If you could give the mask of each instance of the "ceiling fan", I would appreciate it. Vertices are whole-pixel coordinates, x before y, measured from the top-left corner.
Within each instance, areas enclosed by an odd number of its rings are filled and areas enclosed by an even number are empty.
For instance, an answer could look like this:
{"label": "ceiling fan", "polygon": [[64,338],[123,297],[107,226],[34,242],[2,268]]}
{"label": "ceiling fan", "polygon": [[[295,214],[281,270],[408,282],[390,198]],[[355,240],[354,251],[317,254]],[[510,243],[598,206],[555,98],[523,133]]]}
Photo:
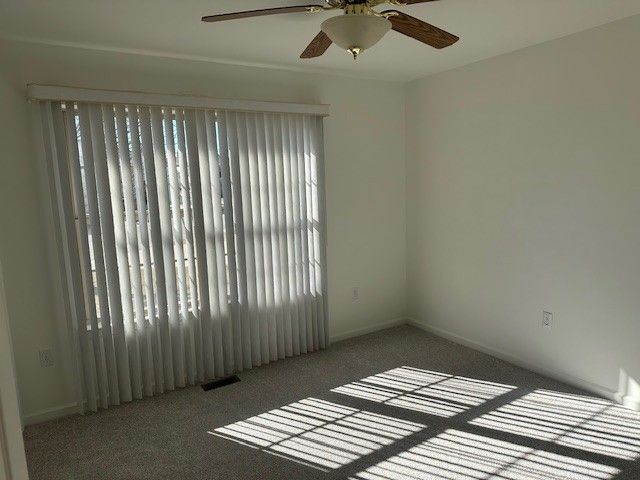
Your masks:
{"label": "ceiling fan", "polygon": [[343,10],[343,14],[325,20],[321,26],[321,30],[302,53],[300,57],[304,59],[322,56],[333,42],[351,53],[355,59],[365,50],[379,42],[384,36],[391,29],[438,49],[447,47],[458,41],[459,37],[397,10],[377,11],[373,8],[385,3],[399,6],[429,2],[437,0],[325,0],[324,4],[292,6],[246,11],[201,17],[203,22],[215,22],[261,16],[289,13],[317,13],[330,10]]}

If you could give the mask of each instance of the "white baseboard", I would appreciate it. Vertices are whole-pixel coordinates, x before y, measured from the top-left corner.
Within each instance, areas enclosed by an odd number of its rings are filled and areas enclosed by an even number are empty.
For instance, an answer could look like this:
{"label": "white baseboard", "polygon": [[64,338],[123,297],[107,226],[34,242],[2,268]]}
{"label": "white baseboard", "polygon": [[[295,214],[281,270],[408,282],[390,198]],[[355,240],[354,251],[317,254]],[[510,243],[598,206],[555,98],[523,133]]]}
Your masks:
{"label": "white baseboard", "polygon": [[[526,369],[585,390],[622,404],[629,408],[640,411],[640,399],[629,396],[622,396],[614,391],[609,389],[563,372],[546,369],[510,353],[491,347],[465,337],[411,318],[401,317],[372,325],[335,334],[330,336],[330,342],[336,342],[397,326],[408,324],[433,334],[493,356]],[[23,415],[23,425],[30,425],[47,421],[78,413],[79,409],[77,403],[70,403],[46,409]]]}
{"label": "white baseboard", "polygon": [[[531,371],[585,390],[616,402],[625,403],[615,391],[580,378],[566,373],[541,367],[529,361],[515,355],[483,344],[476,341],[414,319],[408,319],[408,324],[457,343],[477,350]],[[633,408],[632,401],[628,401],[626,406]]]}
{"label": "white baseboard", "polygon": [[22,420],[23,426],[31,425],[48,421],[79,413],[79,409],[78,404],[74,402],[36,411],[22,416]]}
{"label": "white baseboard", "polygon": [[640,411],[640,399],[635,396],[628,395],[624,395],[620,400],[619,403],[620,403],[626,407],[636,411]]}
{"label": "white baseboard", "polygon": [[393,327],[407,324],[409,320],[405,317],[400,317],[364,327],[347,331],[330,336],[330,341],[331,343],[371,333]]}

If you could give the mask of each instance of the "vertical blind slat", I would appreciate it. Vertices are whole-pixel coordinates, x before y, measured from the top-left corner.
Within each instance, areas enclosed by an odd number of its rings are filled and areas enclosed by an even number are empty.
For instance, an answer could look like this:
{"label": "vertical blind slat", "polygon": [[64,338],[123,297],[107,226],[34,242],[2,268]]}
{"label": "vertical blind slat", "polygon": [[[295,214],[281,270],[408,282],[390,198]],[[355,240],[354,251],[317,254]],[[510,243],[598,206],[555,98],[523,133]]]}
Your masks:
{"label": "vertical blind slat", "polygon": [[303,281],[304,285],[305,307],[307,319],[307,342],[310,350],[316,350],[317,346],[315,340],[317,337],[317,331],[314,320],[315,306],[312,302],[313,297],[311,292],[313,282],[311,279],[314,274],[310,261],[313,254],[313,249],[309,242],[309,217],[311,209],[310,189],[308,182],[309,157],[310,153],[309,136],[309,130],[306,116],[301,118],[299,123],[303,146],[302,156],[299,158],[300,172],[301,198],[301,227],[303,254]]}
{"label": "vertical blind slat", "polygon": [[[207,111],[208,139],[213,138],[217,140],[210,148],[219,145],[217,158],[219,162],[221,194],[224,202],[224,216],[222,225],[218,229],[224,229],[224,244],[226,252],[229,297],[228,302],[228,326],[224,342],[225,357],[230,362],[228,367],[232,370],[242,370],[242,346],[240,317],[241,319],[241,309],[239,305],[238,260],[236,245],[234,213],[235,205],[231,180],[231,166],[230,161],[233,145],[229,145],[227,128],[228,118],[225,112],[215,112],[216,123],[213,127],[212,118],[213,114]],[[220,302],[224,303],[225,299]]]}
{"label": "vertical blind slat", "polygon": [[273,161],[272,142],[272,133],[268,131],[266,114],[260,114],[258,118],[257,129],[260,148],[263,153],[262,160],[258,163],[261,210],[261,217],[262,221],[260,227],[264,245],[264,273],[266,324],[266,337],[264,341],[268,346],[268,350],[265,362],[277,360],[278,354],[276,319],[274,304],[274,293],[277,281],[273,272],[273,242],[271,213],[274,207],[271,202],[274,195],[274,186],[270,181],[269,168]]}
{"label": "vertical blind slat", "polygon": [[312,157],[315,162],[315,167],[313,171],[316,176],[315,180],[316,190],[315,198],[317,202],[317,216],[313,219],[316,226],[314,229],[315,235],[318,239],[316,244],[318,253],[316,261],[319,267],[320,275],[317,281],[320,298],[318,303],[319,307],[319,317],[323,319],[319,324],[319,334],[320,348],[325,348],[329,343],[328,318],[327,276],[326,263],[326,250],[327,246],[325,208],[325,170],[324,157],[323,126],[322,119],[317,117],[314,119],[315,127],[311,130],[314,154]]}
{"label": "vertical blind slat", "polygon": [[185,341],[187,365],[187,380],[190,385],[195,384],[196,375],[195,320],[198,316],[199,301],[196,288],[194,249],[194,242],[192,224],[193,209],[191,204],[189,178],[187,170],[187,156],[193,154],[187,151],[184,123],[185,118],[183,109],[177,109],[175,113],[176,123],[178,186],[180,201],[182,206],[181,211],[181,224],[182,244],[184,248],[184,259],[181,263],[185,264],[185,285],[187,296],[185,303],[187,310],[184,320],[184,324],[186,336]]}
{"label": "vertical blind slat", "polygon": [[252,220],[251,187],[249,167],[250,158],[247,118],[247,113],[236,113],[236,126],[238,149],[237,163],[238,161],[238,176],[234,178],[234,184],[239,188],[242,207],[242,221],[238,221],[238,227],[241,231],[244,265],[239,271],[244,272],[245,296],[246,307],[243,319],[244,359],[246,367],[251,368],[258,361],[259,345],[256,341],[259,332],[254,313],[257,300],[255,262]]}
{"label": "vertical blind slat", "polygon": [[253,242],[255,273],[255,288],[256,296],[254,305],[255,315],[253,321],[253,337],[256,350],[254,357],[254,364],[258,365],[269,362],[268,347],[268,322],[262,319],[265,314],[257,312],[265,312],[266,307],[264,251],[264,243],[262,226],[261,187],[259,176],[259,164],[264,161],[264,146],[260,144],[258,124],[258,114],[248,114],[247,127],[249,142],[249,183],[251,211],[251,220],[250,231]]}
{"label": "vertical blind slat", "polygon": [[214,341],[215,373],[218,377],[230,372],[232,361],[230,355],[232,351],[224,345],[230,345],[231,334],[228,320],[229,316],[227,301],[227,282],[225,270],[225,244],[222,211],[221,179],[220,160],[218,153],[218,137],[215,126],[216,122],[215,115],[210,112],[205,112],[206,127],[207,151],[209,155],[208,172],[210,195],[210,206],[208,231],[211,238],[211,284],[213,288],[211,294],[215,308],[215,314],[212,318],[212,329]]}
{"label": "vertical blind slat", "polygon": [[191,190],[193,205],[193,227],[197,277],[197,283],[199,292],[200,308],[196,326],[196,353],[198,380],[202,381],[213,376],[213,347],[211,335],[211,326],[212,310],[210,300],[210,260],[213,250],[209,245],[209,236],[207,232],[207,223],[211,217],[211,198],[209,174],[209,159],[206,142],[206,137],[203,111],[186,110],[185,114],[188,148],[191,153],[188,158],[188,166],[191,183]]}
{"label": "vertical blind slat", "polygon": [[184,332],[188,314],[188,307],[183,238],[181,220],[181,213],[182,209],[178,181],[175,139],[175,121],[171,108],[163,108],[163,120],[168,188],[168,195],[167,200],[171,218],[171,227],[168,234],[165,230],[165,235],[171,239],[174,257],[173,280],[177,287],[177,314],[174,320],[170,318],[176,387],[184,387],[186,378],[185,361],[185,337]]}
{"label": "vertical blind slat", "polygon": [[271,236],[271,277],[267,279],[267,283],[273,282],[268,299],[271,303],[273,323],[270,334],[275,340],[275,346],[271,356],[272,360],[285,357],[282,303],[282,284],[279,257],[280,251],[278,205],[278,194],[276,176],[276,145],[277,140],[274,123],[274,115],[265,113],[265,132],[267,160],[266,171],[268,186],[269,215],[265,225]]}
{"label": "vertical blind slat", "polygon": [[299,243],[296,233],[296,193],[295,178],[293,171],[295,160],[295,142],[296,136],[290,116],[286,115],[282,120],[283,144],[283,163],[286,205],[286,229],[288,246],[289,288],[291,319],[291,330],[294,355],[299,355],[301,351],[300,338],[300,325],[301,321],[298,300],[297,250]]}
{"label": "vertical blind slat", "polygon": [[150,261],[153,266],[152,275],[153,285],[151,285],[154,297],[148,301],[156,315],[149,317],[152,328],[150,341],[151,341],[154,363],[154,390],[159,393],[163,392],[173,384],[171,355],[166,354],[169,350],[169,339],[166,333],[168,322],[168,307],[167,294],[165,288],[164,258],[155,167],[154,153],[156,149],[152,128],[150,109],[141,106],[138,111],[140,130],[141,151],[145,181],[148,218],[148,227],[150,243]]}
{"label": "vertical blind slat", "polygon": [[160,308],[166,309],[166,316],[160,318],[160,326],[163,350],[165,383],[165,389],[174,390],[177,380],[177,368],[175,364],[175,348],[173,344],[179,340],[174,333],[179,322],[178,299],[175,266],[175,259],[173,246],[172,223],[167,172],[167,164],[163,126],[163,118],[162,109],[153,106],[150,110],[151,120],[151,131],[153,139],[153,171],[155,175],[155,187],[157,191],[159,228],[156,233],[157,240],[155,244],[154,250],[161,250],[162,267],[156,262],[156,268],[158,272],[158,289],[163,291],[163,298],[159,297],[159,302],[164,299],[164,303]]}
{"label": "vertical blind slat", "polygon": [[201,182],[202,214],[202,224],[198,226],[202,231],[198,233],[202,239],[202,258],[198,258],[201,269],[200,276],[202,280],[200,287],[203,306],[202,327],[203,337],[204,365],[206,378],[213,378],[215,371],[213,328],[214,318],[218,314],[218,310],[216,294],[217,280],[214,273],[215,257],[215,237],[212,212],[213,208],[213,203],[211,191],[211,183],[209,167],[211,160],[207,138],[207,126],[204,112],[198,112],[197,117],[199,160],[199,170]]}
{"label": "vertical blind slat", "polygon": [[121,186],[124,199],[124,233],[124,241],[117,239],[119,246],[120,254],[125,261],[121,262],[126,266],[123,273],[125,278],[128,277],[130,288],[123,287],[123,299],[126,298],[128,318],[126,325],[128,329],[127,335],[130,351],[134,358],[132,362],[132,390],[134,398],[142,398],[142,371],[140,363],[139,328],[144,322],[144,312],[140,266],[140,260],[137,233],[136,216],[129,146],[127,120],[124,106],[118,105],[115,110],[117,136],[119,173],[122,180]]}
{"label": "vertical blind slat", "polygon": [[299,239],[299,244],[297,248],[298,298],[302,317],[301,342],[303,346],[303,353],[307,353],[311,349],[308,343],[308,333],[309,327],[306,290],[308,270],[305,265],[305,258],[306,250],[303,226],[303,219],[306,214],[306,202],[303,187],[301,181],[303,174],[302,164],[304,155],[304,147],[302,131],[302,116],[292,116],[296,138],[296,146],[297,154],[292,164],[295,170],[294,190],[297,194],[296,201],[296,205],[297,221],[295,222],[296,228],[296,234]]}
{"label": "vertical blind slat", "polygon": [[278,204],[278,218],[277,227],[279,235],[279,256],[281,276],[281,302],[284,320],[284,335],[283,339],[286,357],[294,354],[294,337],[293,333],[294,323],[292,316],[289,260],[291,249],[289,238],[288,226],[290,221],[288,203],[290,202],[286,180],[288,170],[286,166],[288,161],[286,154],[288,150],[288,141],[283,130],[284,120],[282,117],[274,119],[275,166]]}
{"label": "vertical blind slat", "polygon": [[142,286],[140,290],[140,296],[142,300],[142,311],[137,314],[137,327],[140,339],[143,368],[143,379],[144,395],[149,396],[153,395],[153,390],[158,370],[154,370],[154,327],[156,320],[155,297],[153,287],[153,280],[146,199],[146,193],[140,134],[139,118],[137,107],[129,105],[127,111],[131,141],[131,160],[134,186],[136,231],[139,241],[139,250]]}
{"label": "vertical blind slat", "polygon": [[226,118],[224,125],[226,129],[228,153],[230,195],[233,211],[233,218],[230,227],[234,233],[234,244],[236,248],[236,269],[235,274],[237,281],[237,347],[236,367],[240,369],[252,367],[251,352],[250,323],[249,317],[247,275],[241,273],[247,271],[245,249],[245,230],[243,215],[243,206],[244,202],[241,182],[239,152],[241,141],[241,125],[238,121],[239,114],[232,112],[226,112]]}

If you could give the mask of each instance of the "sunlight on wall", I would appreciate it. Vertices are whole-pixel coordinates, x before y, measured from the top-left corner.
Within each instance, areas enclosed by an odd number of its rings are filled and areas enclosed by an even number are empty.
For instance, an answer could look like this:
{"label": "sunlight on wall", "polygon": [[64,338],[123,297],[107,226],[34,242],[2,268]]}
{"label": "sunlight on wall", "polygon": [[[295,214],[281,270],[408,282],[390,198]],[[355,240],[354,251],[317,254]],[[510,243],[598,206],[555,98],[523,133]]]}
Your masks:
{"label": "sunlight on wall", "polygon": [[355,409],[313,398],[307,398],[283,407],[214,430],[208,433],[234,441],[325,470],[338,468],[425,428],[422,424],[402,420]]}
{"label": "sunlight on wall", "polygon": [[365,378],[359,381],[335,388],[333,392],[407,409],[419,411],[444,417],[450,417],[465,411],[470,407],[479,405],[487,401],[512,390],[517,387],[469,378],[456,376],[404,366]]}
{"label": "sunlight on wall", "polygon": [[640,417],[637,413],[605,400],[544,390],[537,390],[478,418],[472,421],[472,424],[502,431],[553,442],[557,444],[629,460],[637,458],[640,454]]}
{"label": "sunlight on wall", "polygon": [[435,479],[481,479],[498,478],[519,480],[542,479],[562,479],[581,480],[610,479],[620,471],[616,468],[547,452],[460,431],[449,429],[443,433],[419,445],[386,460],[355,475],[351,480],[396,480]]}

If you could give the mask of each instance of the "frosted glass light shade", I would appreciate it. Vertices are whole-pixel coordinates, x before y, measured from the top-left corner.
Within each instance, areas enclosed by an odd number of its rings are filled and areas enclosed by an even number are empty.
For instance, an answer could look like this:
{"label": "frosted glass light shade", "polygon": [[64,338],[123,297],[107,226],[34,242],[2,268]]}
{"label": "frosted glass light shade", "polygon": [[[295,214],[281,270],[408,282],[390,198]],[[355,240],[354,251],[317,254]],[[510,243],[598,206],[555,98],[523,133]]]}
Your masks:
{"label": "frosted glass light shade", "polygon": [[383,37],[392,27],[391,23],[387,18],[371,15],[342,15],[330,18],[323,22],[321,26],[322,31],[328,35],[332,42],[346,50],[350,50],[356,48],[363,50],[370,48],[383,38]]}

